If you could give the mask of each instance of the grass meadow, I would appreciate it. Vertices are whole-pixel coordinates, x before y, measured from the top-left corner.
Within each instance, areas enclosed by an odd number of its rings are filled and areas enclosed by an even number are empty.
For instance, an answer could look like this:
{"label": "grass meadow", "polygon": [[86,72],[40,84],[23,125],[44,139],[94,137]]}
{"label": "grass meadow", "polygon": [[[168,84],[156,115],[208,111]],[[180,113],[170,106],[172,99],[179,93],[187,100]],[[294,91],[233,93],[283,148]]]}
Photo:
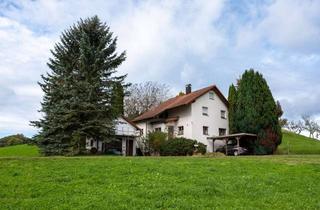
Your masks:
{"label": "grass meadow", "polygon": [[[37,146],[20,145],[0,148],[0,209],[160,209],[300,209],[320,209],[320,165],[319,142],[289,133],[284,133],[283,143],[279,148],[278,153],[283,155],[258,156],[222,157],[113,157],[106,156],[76,157],[40,157]],[[285,142],[289,140],[290,150],[292,155],[284,155],[287,150]]]}

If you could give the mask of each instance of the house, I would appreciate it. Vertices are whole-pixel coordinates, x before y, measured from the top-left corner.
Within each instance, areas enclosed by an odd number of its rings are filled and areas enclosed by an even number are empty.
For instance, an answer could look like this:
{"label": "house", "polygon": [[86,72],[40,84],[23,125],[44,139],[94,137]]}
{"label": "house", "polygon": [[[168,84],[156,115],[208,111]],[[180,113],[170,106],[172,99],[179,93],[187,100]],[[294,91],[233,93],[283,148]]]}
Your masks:
{"label": "house", "polygon": [[132,122],[126,118],[122,116],[118,117],[115,123],[115,137],[114,135],[115,140],[109,143],[104,143],[104,142],[92,139],[87,139],[86,142],[86,150],[90,150],[94,148],[100,153],[111,153],[126,156],[135,156],[136,154],[137,140],[140,136],[140,129]]}
{"label": "house", "polygon": [[215,141],[213,146],[211,141],[206,138],[212,136],[219,136],[228,134],[229,129],[227,115],[228,117],[228,102],[219,89],[214,85],[197,90],[192,92],[191,84],[186,85],[186,86],[186,91],[184,95],[180,95],[170,99],[162,103],[158,106],[144,113],[133,120],[133,121],[140,129],[143,136],[146,136],[148,132],[157,131],[167,132],[169,137],[182,137],[194,139],[206,145],[207,145],[207,152],[213,152],[213,148],[215,149],[225,144],[221,141]]}

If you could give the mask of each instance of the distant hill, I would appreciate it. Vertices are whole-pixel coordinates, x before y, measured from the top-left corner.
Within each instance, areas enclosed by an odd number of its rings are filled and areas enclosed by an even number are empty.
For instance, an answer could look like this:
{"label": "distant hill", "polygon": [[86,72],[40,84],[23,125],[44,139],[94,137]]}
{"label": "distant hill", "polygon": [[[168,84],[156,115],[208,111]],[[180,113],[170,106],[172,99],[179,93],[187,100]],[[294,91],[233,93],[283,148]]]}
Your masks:
{"label": "distant hill", "polygon": [[318,140],[303,136],[303,135],[296,134],[292,132],[287,131],[283,131],[283,136],[281,146],[280,144],[276,153],[277,154],[288,154],[288,147],[289,149],[289,154],[320,154],[320,141]]}

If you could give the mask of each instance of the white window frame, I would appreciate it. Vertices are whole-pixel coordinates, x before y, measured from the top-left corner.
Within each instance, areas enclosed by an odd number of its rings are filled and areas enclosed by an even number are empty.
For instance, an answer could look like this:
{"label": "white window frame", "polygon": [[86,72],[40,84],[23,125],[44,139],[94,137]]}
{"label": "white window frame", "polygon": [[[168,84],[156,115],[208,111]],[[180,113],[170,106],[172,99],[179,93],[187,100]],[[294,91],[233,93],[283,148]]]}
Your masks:
{"label": "white window frame", "polygon": [[202,115],[204,116],[208,116],[208,107],[202,106]]}
{"label": "white window frame", "polygon": [[209,91],[209,99],[214,100],[214,91]]}
{"label": "white window frame", "polygon": [[225,110],[222,110],[220,111],[221,119],[227,119],[226,112]]}
{"label": "white window frame", "polygon": [[178,126],[178,135],[184,135],[184,126]]}
{"label": "white window frame", "polygon": [[[210,127],[206,126],[201,127],[203,128],[203,135],[204,135],[208,136],[209,134],[209,128]],[[205,129],[206,127],[206,131],[205,133]]]}

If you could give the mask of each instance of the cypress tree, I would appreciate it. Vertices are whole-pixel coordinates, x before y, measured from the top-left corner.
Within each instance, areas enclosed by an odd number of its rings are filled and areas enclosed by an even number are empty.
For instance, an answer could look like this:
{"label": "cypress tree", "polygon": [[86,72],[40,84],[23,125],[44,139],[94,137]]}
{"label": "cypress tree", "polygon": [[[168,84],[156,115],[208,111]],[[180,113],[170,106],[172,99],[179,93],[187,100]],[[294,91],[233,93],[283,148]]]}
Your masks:
{"label": "cypress tree", "polygon": [[55,46],[48,64],[51,72],[42,77],[43,81],[38,83],[44,92],[41,111],[44,116],[38,121],[31,122],[33,125],[41,129],[36,137],[42,152],[46,155],[72,155],[80,153],[84,148],[86,138],[91,138],[103,141],[109,141],[114,133],[114,120],[118,114],[113,107],[118,106],[112,99],[115,83],[125,88],[128,85],[123,83],[126,75],[118,76],[114,76],[117,68],[125,59],[125,52],[122,52],[119,56],[116,52],[117,38],[114,38],[112,33],[107,25],[101,22],[97,16],[80,21],[62,33],[60,41]]}
{"label": "cypress tree", "polygon": [[268,154],[273,153],[281,142],[282,137],[281,130],[278,119],[278,111],[276,103],[268,86],[266,81],[260,73],[250,69],[251,70],[246,70],[239,81],[238,85],[236,102],[234,106],[235,110],[236,128],[237,132],[243,132],[254,133],[258,135],[258,139],[252,147],[253,147],[256,154]]}
{"label": "cypress tree", "polygon": [[228,98],[229,106],[228,116],[229,124],[229,133],[231,134],[236,133],[237,130],[235,126],[236,126],[235,116],[236,106],[236,89],[234,85],[232,84],[229,88]]}

